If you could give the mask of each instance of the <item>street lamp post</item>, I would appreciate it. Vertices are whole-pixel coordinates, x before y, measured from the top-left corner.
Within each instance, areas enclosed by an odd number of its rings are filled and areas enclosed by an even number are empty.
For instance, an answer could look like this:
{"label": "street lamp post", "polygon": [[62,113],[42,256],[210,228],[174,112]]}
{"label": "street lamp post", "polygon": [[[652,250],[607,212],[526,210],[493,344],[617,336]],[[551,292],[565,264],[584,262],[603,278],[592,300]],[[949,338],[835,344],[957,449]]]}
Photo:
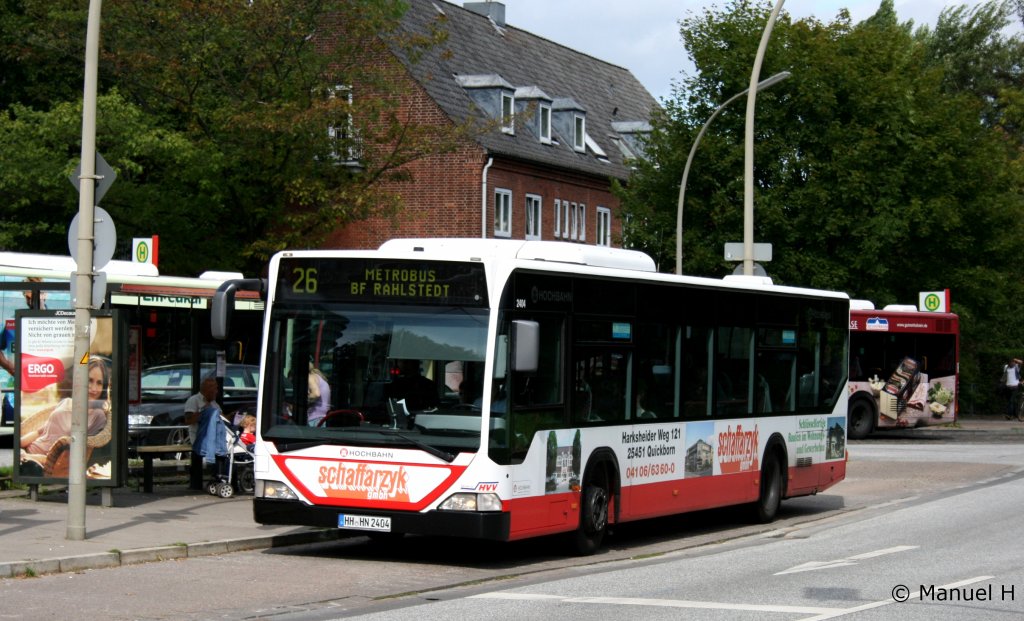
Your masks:
{"label": "street lamp post", "polygon": [[753,153],[754,115],[756,92],[756,87],[763,59],[773,26],[785,0],[777,0],[775,7],[770,15],[757,50],[751,74],[746,110],[744,196],[744,236],[743,243],[744,247],[743,270],[744,275],[750,276],[754,275],[753,264],[754,231],[753,218]]}
{"label": "street lamp post", "polygon": [[78,541],[86,539],[86,451],[88,412],[88,364],[90,341],[93,278],[94,274],[94,227],[95,201],[96,121],[99,33],[102,0],[89,0],[85,57],[79,210],[79,225],[77,233],[77,273],[72,287],[75,294],[74,348],[75,362],[72,385],[72,411],[70,464],[68,482],[68,510],[65,539]]}
{"label": "street lamp post", "polygon": [[[683,223],[684,200],[689,172],[696,150],[704,134],[711,123],[723,109],[736,100],[748,93],[750,89],[748,88],[734,95],[717,107],[704,124],[694,141],[685,164],[680,186],[677,208],[676,249],[676,274],[682,274],[682,245]],[[766,89],[790,77],[791,72],[785,71],[774,75],[756,84],[756,90]]]}

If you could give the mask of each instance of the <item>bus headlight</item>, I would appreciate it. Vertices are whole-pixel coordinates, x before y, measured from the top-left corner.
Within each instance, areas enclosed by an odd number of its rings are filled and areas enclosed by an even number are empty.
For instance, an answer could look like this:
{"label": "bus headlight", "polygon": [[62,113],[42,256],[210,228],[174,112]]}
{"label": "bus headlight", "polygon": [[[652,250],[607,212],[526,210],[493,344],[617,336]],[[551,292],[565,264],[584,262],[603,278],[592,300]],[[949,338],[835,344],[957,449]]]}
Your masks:
{"label": "bus headlight", "polygon": [[285,484],[277,481],[257,480],[255,488],[255,496],[264,498],[284,500],[297,500],[298,496]]}
{"label": "bus headlight", "polygon": [[446,499],[439,507],[440,510],[461,511],[501,511],[502,507],[501,500],[496,494],[490,493],[476,493],[462,492],[454,494]]}

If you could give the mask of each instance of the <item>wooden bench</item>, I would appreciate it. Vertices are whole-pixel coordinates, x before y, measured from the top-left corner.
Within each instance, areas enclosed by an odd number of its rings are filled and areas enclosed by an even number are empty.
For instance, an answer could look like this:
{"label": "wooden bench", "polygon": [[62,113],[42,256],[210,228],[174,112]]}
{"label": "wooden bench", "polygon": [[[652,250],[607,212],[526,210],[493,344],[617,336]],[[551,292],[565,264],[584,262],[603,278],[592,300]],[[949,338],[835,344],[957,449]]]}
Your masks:
{"label": "wooden bench", "polygon": [[191,453],[192,448],[190,444],[175,444],[173,445],[148,445],[137,447],[136,450],[139,456],[143,461],[143,491],[147,493],[153,493],[153,460],[163,454],[170,453]]}

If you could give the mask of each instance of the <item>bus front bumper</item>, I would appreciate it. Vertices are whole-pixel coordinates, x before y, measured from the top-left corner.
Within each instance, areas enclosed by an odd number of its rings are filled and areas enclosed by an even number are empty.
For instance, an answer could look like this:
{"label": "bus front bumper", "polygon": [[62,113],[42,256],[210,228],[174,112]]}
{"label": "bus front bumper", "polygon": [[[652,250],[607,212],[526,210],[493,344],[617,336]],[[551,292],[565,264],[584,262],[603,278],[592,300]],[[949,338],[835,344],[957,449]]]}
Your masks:
{"label": "bus front bumper", "polygon": [[[391,532],[435,536],[448,536],[500,541],[508,541],[510,531],[510,514],[506,512],[480,512],[430,511],[422,513],[378,511],[307,505],[299,501],[257,498],[253,502],[254,520],[262,525],[300,525],[329,528],[338,528],[339,515],[348,514],[375,517],[386,517],[391,519]],[[370,531],[349,531],[354,532],[374,532]]]}

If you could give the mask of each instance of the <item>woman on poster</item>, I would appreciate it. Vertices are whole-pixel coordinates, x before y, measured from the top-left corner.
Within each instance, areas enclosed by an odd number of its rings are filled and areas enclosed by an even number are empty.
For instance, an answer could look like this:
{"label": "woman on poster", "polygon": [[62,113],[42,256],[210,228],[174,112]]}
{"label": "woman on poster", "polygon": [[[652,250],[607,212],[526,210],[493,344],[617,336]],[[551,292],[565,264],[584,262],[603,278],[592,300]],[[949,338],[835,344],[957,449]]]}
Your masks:
{"label": "woman on poster", "polygon": [[[72,399],[64,398],[59,403],[32,416],[46,418],[44,422],[36,428],[23,434],[20,439],[22,470],[22,474],[31,474],[35,469],[30,463],[44,464],[50,448],[62,437],[70,436],[72,421]],[[100,433],[105,427],[111,412],[110,389],[111,371],[105,360],[94,356],[89,359],[88,372],[88,391],[89,403],[87,421],[87,435],[91,436]]]}

